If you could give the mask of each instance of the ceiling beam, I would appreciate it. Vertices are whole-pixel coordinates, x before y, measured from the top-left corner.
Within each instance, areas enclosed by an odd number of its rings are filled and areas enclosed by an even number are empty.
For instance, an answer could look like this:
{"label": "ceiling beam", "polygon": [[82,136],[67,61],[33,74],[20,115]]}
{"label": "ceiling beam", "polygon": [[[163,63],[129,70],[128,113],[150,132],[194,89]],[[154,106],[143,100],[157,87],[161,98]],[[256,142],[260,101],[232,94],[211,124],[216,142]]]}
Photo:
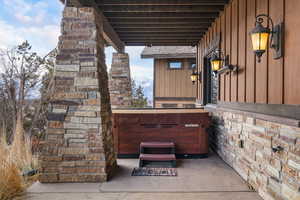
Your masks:
{"label": "ceiling beam", "polygon": [[210,25],[197,24],[193,24],[187,23],[185,24],[151,24],[116,24],[118,25],[113,24],[112,26],[115,28],[161,28],[184,29],[195,28],[199,29],[203,28],[207,29],[209,26]]}
{"label": "ceiling beam", "polygon": [[119,33],[126,32],[124,33],[137,32],[141,32],[145,33],[146,32],[157,33],[170,32],[175,31],[173,32],[190,33],[203,33],[208,30],[205,28],[199,28],[196,27],[187,29],[182,29],[164,28],[115,28],[116,32]]}
{"label": "ceiling beam", "polygon": [[126,42],[124,43],[128,46],[195,46],[196,44],[196,42],[191,43],[179,42],[157,42],[159,43],[154,42],[150,43],[140,42]]}
{"label": "ceiling beam", "polygon": [[141,36],[137,36],[129,37],[131,36],[127,36],[125,37],[121,37],[122,40],[127,41],[135,39],[136,40],[144,40],[142,39],[149,40],[153,40],[160,39],[160,40],[164,39],[168,40],[169,39],[191,39],[200,40],[201,38],[201,36],[190,36],[192,37],[186,36],[163,36],[151,37]]}
{"label": "ceiling beam", "polygon": [[97,0],[98,5],[99,4],[106,5],[121,5],[125,6],[136,5],[142,6],[149,5],[171,5],[169,6],[176,5],[224,5],[229,2],[227,1],[229,0],[179,0],[181,1],[175,0],[112,0]]}
{"label": "ceiling beam", "polygon": [[178,40],[174,39],[164,40],[166,39],[160,40],[161,39],[151,40],[136,40],[132,39],[134,40],[126,40],[126,43],[142,43],[146,44],[161,43],[182,43],[191,44],[196,43],[200,40],[192,39],[182,39]]}
{"label": "ceiling beam", "polygon": [[114,19],[109,19],[110,24],[114,25],[119,24],[161,24],[183,24],[194,23],[210,25],[214,20],[215,19],[205,18],[191,18],[187,20],[188,19],[182,18],[169,18],[171,19],[165,18],[160,19],[154,18],[141,18],[143,19],[138,18],[134,18],[130,19],[126,18],[118,18],[120,19],[112,18]]}
{"label": "ceiling beam", "polygon": [[218,12],[224,9],[224,6],[203,6],[191,5],[185,6],[187,5],[172,6],[168,5],[164,5],[138,6],[119,6],[113,5],[105,6],[107,5],[103,5],[98,7],[105,13],[114,12],[119,12],[117,13],[123,12],[128,13],[133,12],[137,13],[142,12],[140,13],[151,12],[149,13],[158,12],[172,12],[179,13],[183,12],[190,13],[196,12],[197,13],[201,12],[205,13],[214,12]]}
{"label": "ceiling beam", "polygon": [[107,18],[112,19],[142,19],[140,18],[147,19],[163,19],[182,18],[180,19],[186,18],[187,22],[189,18],[208,18],[213,19],[219,16],[219,14],[218,12],[206,13],[174,13],[169,12],[157,13],[120,13],[122,12],[116,13],[105,13],[104,11],[104,14]]}
{"label": "ceiling beam", "polygon": [[198,37],[203,35],[203,32],[199,33],[195,32],[197,33],[178,32],[171,31],[169,32],[158,33],[148,32],[142,32],[124,33],[120,33],[119,36],[122,37],[135,37],[142,36],[149,37],[154,36],[152,37],[165,36],[188,36],[186,37],[193,36]]}

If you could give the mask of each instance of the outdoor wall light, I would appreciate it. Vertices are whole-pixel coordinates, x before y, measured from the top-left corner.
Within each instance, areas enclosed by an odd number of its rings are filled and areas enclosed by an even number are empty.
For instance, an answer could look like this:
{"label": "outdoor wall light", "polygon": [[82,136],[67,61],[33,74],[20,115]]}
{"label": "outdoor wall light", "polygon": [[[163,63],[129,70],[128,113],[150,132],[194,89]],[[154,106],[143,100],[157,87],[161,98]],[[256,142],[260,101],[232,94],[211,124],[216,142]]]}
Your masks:
{"label": "outdoor wall light", "polygon": [[[269,39],[270,41],[270,47],[274,49],[275,50],[275,54],[274,59],[277,59],[283,56],[283,48],[282,50],[283,43],[283,23],[277,24],[279,25],[274,26],[273,21],[268,15],[264,14],[261,14],[256,16],[255,28],[250,32],[252,43],[253,50],[256,55],[258,59],[258,62],[261,62],[261,57],[265,52],[267,49],[269,45]],[[271,29],[270,30],[269,24],[265,27],[263,26],[264,20],[264,16],[268,21],[271,25]]]}
{"label": "outdoor wall light", "polygon": [[211,60],[211,64],[212,70],[214,73],[217,73],[221,68],[223,64],[223,60],[218,53],[216,53],[212,56]]}
{"label": "outdoor wall light", "polygon": [[201,75],[201,72],[197,73],[197,71],[196,73],[194,69],[192,73],[190,76],[193,86],[194,85],[196,81],[201,80],[201,77],[200,79]]}
{"label": "outdoor wall light", "polygon": [[238,70],[238,66],[233,65],[229,64],[229,56],[223,56],[222,52],[220,50],[216,50],[212,56],[210,61],[211,63],[211,67],[212,71],[216,76],[216,74],[227,73],[230,71],[236,71]]}

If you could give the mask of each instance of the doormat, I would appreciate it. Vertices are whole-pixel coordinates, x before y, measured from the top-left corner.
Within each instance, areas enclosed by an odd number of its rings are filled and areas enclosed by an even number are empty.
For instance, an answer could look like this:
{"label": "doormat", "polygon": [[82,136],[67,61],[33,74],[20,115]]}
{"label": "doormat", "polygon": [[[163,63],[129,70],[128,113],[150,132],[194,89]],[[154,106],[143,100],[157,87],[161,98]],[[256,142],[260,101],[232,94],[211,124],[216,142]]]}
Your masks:
{"label": "doormat", "polygon": [[134,168],[131,175],[134,176],[177,176],[177,169],[175,168],[148,168],[142,167],[144,168]]}

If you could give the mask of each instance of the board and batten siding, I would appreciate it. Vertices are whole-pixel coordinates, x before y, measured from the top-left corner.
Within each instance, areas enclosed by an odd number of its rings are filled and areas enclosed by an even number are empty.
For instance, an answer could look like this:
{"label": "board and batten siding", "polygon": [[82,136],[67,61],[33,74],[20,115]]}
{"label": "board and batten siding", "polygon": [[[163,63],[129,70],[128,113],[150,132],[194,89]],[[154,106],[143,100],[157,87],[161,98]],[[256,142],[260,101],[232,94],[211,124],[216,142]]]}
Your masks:
{"label": "board and batten siding", "polygon": [[[208,48],[210,43],[216,36],[221,34],[221,38],[220,47],[225,55],[229,55],[230,63],[239,66],[239,71],[237,74],[233,72],[219,75],[219,101],[230,102],[260,103],[265,104],[279,104],[300,105],[300,39],[299,35],[300,25],[300,0],[232,0],[225,8],[217,20],[213,24],[198,44],[198,66],[200,71],[203,71],[204,63],[203,64],[204,56],[203,52]],[[276,60],[272,58],[275,50],[271,49],[263,55],[261,63],[257,62],[253,52],[249,33],[255,26],[255,16],[262,13],[269,14],[275,24],[283,22],[285,27],[284,46],[284,57]],[[198,93],[197,98],[201,100],[203,95],[203,86],[199,81],[198,86]]]}
{"label": "board and batten siding", "polygon": [[155,83],[155,92],[154,96],[157,97],[196,97],[196,85],[197,84],[193,85],[190,79],[190,74],[191,76],[192,71],[189,67],[189,59],[174,59],[172,60],[181,61],[183,64],[183,69],[169,69],[168,66],[168,59],[155,59],[154,62],[155,71],[154,69]]}

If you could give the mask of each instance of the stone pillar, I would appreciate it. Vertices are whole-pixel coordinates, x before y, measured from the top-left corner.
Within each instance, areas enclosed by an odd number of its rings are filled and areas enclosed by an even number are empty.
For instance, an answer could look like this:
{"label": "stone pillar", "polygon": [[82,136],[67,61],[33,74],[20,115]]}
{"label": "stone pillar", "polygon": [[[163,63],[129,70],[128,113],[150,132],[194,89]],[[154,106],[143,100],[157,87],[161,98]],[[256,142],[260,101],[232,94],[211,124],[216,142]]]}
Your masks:
{"label": "stone pillar", "polygon": [[131,80],[129,62],[129,57],[127,53],[113,53],[112,63],[110,73],[110,77],[109,86],[112,108],[127,108],[131,106],[131,93],[132,95],[131,86]]}
{"label": "stone pillar", "polygon": [[105,64],[104,45],[104,41],[102,34],[103,27],[101,18],[93,8],[84,8],[66,7],[63,13],[63,17],[61,26],[62,34],[59,39],[59,52],[57,57],[54,75],[55,77],[54,95],[51,101],[49,108],[47,133],[40,158],[41,168],[40,182],[101,182],[107,180],[116,165],[116,159],[113,146],[110,99],[109,94],[107,69]]}

